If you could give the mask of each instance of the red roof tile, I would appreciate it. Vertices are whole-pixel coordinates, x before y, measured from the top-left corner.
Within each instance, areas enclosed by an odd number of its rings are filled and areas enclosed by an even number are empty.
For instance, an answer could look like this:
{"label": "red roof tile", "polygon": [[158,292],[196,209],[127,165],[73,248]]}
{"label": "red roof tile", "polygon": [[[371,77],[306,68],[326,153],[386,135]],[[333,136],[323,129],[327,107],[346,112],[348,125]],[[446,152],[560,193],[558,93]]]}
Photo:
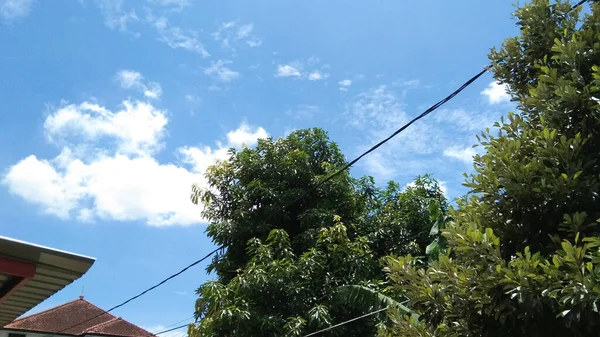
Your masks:
{"label": "red roof tile", "polygon": [[55,333],[60,332],[61,335],[80,335],[93,334],[128,337],[155,337],[151,333],[135,325],[108,313],[89,302],[83,299],[79,299],[14,321],[4,326],[4,329],[50,333]]}
{"label": "red roof tile", "polygon": [[97,335],[123,336],[134,337],[154,337],[154,335],[147,331],[120,318],[115,318],[108,321],[94,326],[86,330],[84,334]]}

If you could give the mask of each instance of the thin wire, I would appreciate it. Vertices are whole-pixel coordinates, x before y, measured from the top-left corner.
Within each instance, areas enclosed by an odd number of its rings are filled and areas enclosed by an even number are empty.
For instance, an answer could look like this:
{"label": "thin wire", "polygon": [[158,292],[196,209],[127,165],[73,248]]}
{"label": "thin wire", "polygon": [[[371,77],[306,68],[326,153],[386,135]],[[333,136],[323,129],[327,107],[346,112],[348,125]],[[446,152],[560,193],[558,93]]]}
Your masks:
{"label": "thin wire", "polygon": [[157,335],[158,335],[166,333],[172,331],[180,329],[184,327],[190,326],[188,325],[192,323],[191,322],[186,324],[166,330],[155,333],[152,334]]}
{"label": "thin wire", "polygon": [[[347,164],[336,172],[307,190],[302,195],[283,207],[280,211],[286,208],[297,201],[306,196],[309,192],[331,180],[335,177],[342,173],[368,154],[374,151],[381,146],[403,131],[415,122],[429,114],[453,98],[485,73],[489,68],[487,67],[481,71],[466,82],[451,94],[426,110],[421,114],[397,130],[391,135],[374,146]],[[117,305],[89,319],[54,333],[51,336],[55,335],[73,328],[90,321],[123,306],[153,290],[172,279],[205,260],[217,252],[226,248],[227,244],[223,244],[202,258],[192,263],[181,270],[153,286]],[[360,319],[377,313],[385,309],[383,309],[356,318],[317,332],[304,336],[306,337],[346,324],[354,320]],[[570,9],[573,10],[589,0],[582,0]],[[592,2],[598,2],[598,0],[592,0]]]}
{"label": "thin wire", "polygon": [[487,67],[471,78],[455,91],[427,109],[422,113],[397,130],[391,135],[378,143],[334,173],[309,189],[299,197],[294,200],[282,208],[283,209],[303,198],[311,191],[323,185],[348,169],[361,159],[381,146],[390,140],[420,119],[426,116],[444,104],[452,99],[486,72],[489,68]]}
{"label": "thin wire", "polygon": [[386,307],[381,309],[380,309],[351,319],[337,324],[308,334],[303,336],[303,337],[307,337],[316,335],[326,331],[328,331],[347,324],[376,314],[387,310],[391,307]]}
{"label": "thin wire", "polygon": [[[487,66],[471,78],[455,91],[438,102],[397,130],[391,135],[378,143],[350,162],[330,176],[308,189],[300,196],[284,206],[277,212],[271,214],[267,219],[298,201],[307,195],[311,191],[323,185],[354,165],[357,162],[370,153],[374,151],[393,138],[417,121],[428,115],[452,99],[489,70],[489,66]],[[338,327],[376,314],[389,309],[389,306],[346,321],[329,327],[309,334],[302,337],[314,336],[318,334]],[[589,0],[582,0],[570,8],[569,13],[586,2]],[[227,247],[226,243],[210,254],[212,254]],[[600,0],[590,0],[593,2],[599,2]],[[167,330],[159,333],[169,332]],[[181,328],[182,326],[173,329]]]}
{"label": "thin wire", "polygon": [[176,325],[182,322],[190,320],[196,317],[194,316],[196,315],[189,317],[176,322],[166,326],[162,327],[162,329],[166,329]]}
{"label": "thin wire", "polygon": [[[572,11],[578,7],[582,5],[589,0],[582,0],[580,1],[576,4],[572,6],[570,11],[568,12]],[[597,0],[592,0],[595,1],[599,1]]]}
{"label": "thin wire", "polygon": [[172,279],[176,277],[205,260],[221,249],[225,248],[225,246],[220,246],[206,255],[200,259],[195,261],[178,272],[170,276],[153,286],[119,304],[101,313],[86,320],[56,332],[51,335],[52,336],[71,329],[97,318],[114,310],[121,307],[153,290],[167,282]]}

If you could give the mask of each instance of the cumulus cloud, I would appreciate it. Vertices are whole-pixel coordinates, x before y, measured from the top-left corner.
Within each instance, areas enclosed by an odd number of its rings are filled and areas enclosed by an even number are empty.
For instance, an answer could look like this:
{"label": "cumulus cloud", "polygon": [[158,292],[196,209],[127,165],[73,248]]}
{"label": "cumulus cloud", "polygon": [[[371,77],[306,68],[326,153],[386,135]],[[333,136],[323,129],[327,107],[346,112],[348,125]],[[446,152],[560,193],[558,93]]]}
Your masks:
{"label": "cumulus cloud", "polygon": [[0,181],[12,194],[40,207],[43,212],[62,218],[86,222],[100,219],[118,221],[142,221],[154,226],[187,225],[205,222],[200,215],[201,209],[189,201],[190,187],[194,183],[206,188],[204,174],[207,168],[218,160],[226,159],[228,148],[255,145],[257,139],[267,137],[267,132],[262,128],[255,128],[245,123],[225,135],[226,143],[217,142],[215,146],[186,146],[175,149],[181,163],[162,163],[155,157],[163,147],[168,119],[165,112],[146,102],[136,101],[124,101],[121,106],[112,110],[88,101],[77,104],[65,104],[51,111],[43,124],[46,137],[59,147],[60,153],[52,159],[40,158],[32,153],[9,168]]}
{"label": "cumulus cloud", "polygon": [[33,0],[0,0],[0,21],[8,22],[12,22],[19,19],[26,17],[30,12],[33,4]]}
{"label": "cumulus cloud", "polygon": [[268,136],[267,132],[263,128],[259,127],[253,132],[250,126],[244,123],[236,130],[231,131],[227,133],[227,137],[229,144],[235,147],[248,146],[256,145],[257,139],[267,138]]}
{"label": "cumulus cloud", "polygon": [[[329,78],[329,74],[326,73],[319,69],[314,69],[321,62],[317,57],[312,57],[305,61],[307,62],[296,61],[288,63],[282,63],[277,65],[274,76],[277,77],[292,77],[304,79],[307,79],[311,81],[317,81]],[[314,70],[310,71],[303,71],[304,64],[313,68]],[[323,66],[327,68],[327,65]]]}
{"label": "cumulus cloud", "polygon": [[318,70],[315,70],[308,75],[308,80],[315,81],[316,81],[328,78],[330,76],[327,74],[325,74]]}
{"label": "cumulus cloud", "polygon": [[476,154],[476,150],[472,147],[468,147],[462,148],[457,146],[453,146],[444,150],[443,154],[448,157],[456,159],[462,161],[466,163],[471,163],[473,162],[473,158]]}
{"label": "cumulus cloud", "polygon": [[489,104],[498,104],[502,103],[509,102],[511,98],[507,92],[507,88],[506,84],[500,84],[496,82],[491,82],[486,89],[482,90],[481,94],[487,97]]}
{"label": "cumulus cloud", "polygon": [[283,64],[285,65],[278,65],[277,68],[275,75],[277,77],[298,77],[302,76],[301,71],[300,73],[299,69],[294,66],[287,64]]}
{"label": "cumulus cloud", "polygon": [[118,111],[114,112],[96,104],[88,102],[84,102],[78,105],[73,104],[62,106],[47,117],[44,124],[44,128],[47,138],[59,145],[82,144],[99,141],[109,141],[114,144],[117,153],[128,154],[139,154],[154,153],[162,147],[162,140],[167,122],[167,118],[164,113],[147,103],[138,101],[124,101]]}
{"label": "cumulus cloud", "polygon": [[205,74],[212,77],[217,80],[221,82],[227,83],[232,81],[236,79],[240,76],[240,73],[232,70],[225,65],[231,64],[231,61],[218,60],[218,61],[212,63],[212,65],[204,70]]}
{"label": "cumulus cloud", "polygon": [[348,87],[352,85],[352,80],[348,79],[345,79],[338,82],[339,86],[340,84],[339,90],[342,91],[348,91]]}
{"label": "cumulus cloud", "polygon": [[144,77],[138,72],[130,70],[122,70],[117,73],[117,79],[122,87],[126,89],[132,89],[137,90],[144,94],[145,97],[152,99],[159,99],[162,94],[162,89],[159,83],[155,82],[148,82],[147,84],[143,83]]}

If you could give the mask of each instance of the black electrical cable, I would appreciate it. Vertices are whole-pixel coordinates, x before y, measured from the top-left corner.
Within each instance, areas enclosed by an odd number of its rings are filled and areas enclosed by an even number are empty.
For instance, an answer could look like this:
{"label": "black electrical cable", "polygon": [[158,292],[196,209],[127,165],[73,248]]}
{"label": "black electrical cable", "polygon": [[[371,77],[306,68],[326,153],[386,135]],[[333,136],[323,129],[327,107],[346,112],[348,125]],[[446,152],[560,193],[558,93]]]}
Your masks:
{"label": "black electrical cable", "polygon": [[159,335],[162,334],[176,330],[181,329],[181,328],[189,326],[191,323],[187,323],[187,324],[182,325],[166,330],[161,331],[156,333],[152,333],[155,335]]}
{"label": "black electrical cable", "polygon": [[[391,135],[378,143],[334,173],[307,190],[302,195],[283,207],[282,210],[301,199],[314,189],[316,189],[345,171],[365,156],[374,151],[403,131],[415,122],[429,114],[444,104],[452,99],[486,72],[489,69],[486,67],[466,82],[460,87],[452,93],[432,106],[397,130]],[[170,276],[153,286],[102,313],[91,318],[56,332],[51,335],[51,337],[62,332],[67,331],[73,328],[90,321],[121,307],[155,289],[163,284],[185,272],[190,268],[202,262],[217,252],[227,247],[227,245],[222,245],[202,258],[195,261],[178,272]],[[385,308],[353,319],[306,336],[311,336],[317,333],[328,330],[371,315],[383,311]],[[596,3],[600,0],[582,0],[572,6],[571,11],[588,1]]]}
{"label": "black electrical cable", "polygon": [[220,246],[206,255],[200,259],[195,261],[178,272],[170,276],[151,287],[134,296],[115,306],[99,314],[88,319],[63,329],[53,333],[51,336],[67,331],[80,325],[88,322],[121,307],[153,290],[167,282],[183,273],[189,269],[204,261],[218,251],[224,248],[224,246]]}

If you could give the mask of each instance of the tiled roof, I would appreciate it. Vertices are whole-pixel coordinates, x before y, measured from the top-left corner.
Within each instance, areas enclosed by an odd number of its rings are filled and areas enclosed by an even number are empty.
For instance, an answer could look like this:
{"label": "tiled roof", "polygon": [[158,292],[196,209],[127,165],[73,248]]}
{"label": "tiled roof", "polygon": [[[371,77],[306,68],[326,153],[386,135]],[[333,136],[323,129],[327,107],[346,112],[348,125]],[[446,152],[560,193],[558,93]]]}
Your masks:
{"label": "tiled roof", "polygon": [[4,329],[50,333],[55,333],[60,332],[61,335],[75,335],[77,336],[90,334],[95,335],[104,335],[128,337],[155,337],[153,334],[135,325],[108,313],[89,302],[81,298],[80,299],[16,320],[4,326]]}
{"label": "tiled roof", "polygon": [[109,321],[94,326],[86,330],[84,334],[97,335],[121,336],[138,337],[154,337],[154,335],[143,329],[120,318],[115,318]]}

